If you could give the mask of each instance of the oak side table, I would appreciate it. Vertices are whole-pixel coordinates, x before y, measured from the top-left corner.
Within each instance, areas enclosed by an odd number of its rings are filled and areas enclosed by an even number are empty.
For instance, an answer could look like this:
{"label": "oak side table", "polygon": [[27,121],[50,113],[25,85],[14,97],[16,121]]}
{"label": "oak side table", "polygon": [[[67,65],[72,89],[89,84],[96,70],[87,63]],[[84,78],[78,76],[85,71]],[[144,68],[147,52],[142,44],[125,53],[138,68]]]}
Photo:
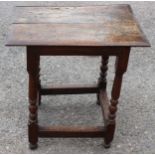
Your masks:
{"label": "oak side table", "polygon": [[[150,45],[134,17],[131,7],[128,5],[119,5],[84,6],[62,7],[19,6],[15,8],[15,13],[16,15],[13,23],[10,28],[7,45],[10,46],[26,46],[27,50],[27,70],[29,74],[29,116],[28,131],[30,147],[32,149],[37,149],[38,137],[100,137],[104,138],[104,145],[106,148],[110,147],[111,141],[113,140],[116,122],[115,122],[118,101],[120,94],[123,74],[125,73],[127,69],[129,56],[131,47],[149,47]],[[83,94],[86,93],[97,93],[97,102],[101,107],[104,120],[104,126],[54,126],[48,127],[38,125],[38,106],[41,102],[41,96],[44,95],[67,94]],[[40,65],[40,56],[100,56],[102,57],[100,78],[99,76],[98,84],[91,86],[76,86],[60,87],[56,86],[52,88],[43,88],[39,77]],[[106,89],[107,81],[106,83],[107,65],[109,56],[116,56],[115,75],[111,95],[110,101],[107,96]]]}

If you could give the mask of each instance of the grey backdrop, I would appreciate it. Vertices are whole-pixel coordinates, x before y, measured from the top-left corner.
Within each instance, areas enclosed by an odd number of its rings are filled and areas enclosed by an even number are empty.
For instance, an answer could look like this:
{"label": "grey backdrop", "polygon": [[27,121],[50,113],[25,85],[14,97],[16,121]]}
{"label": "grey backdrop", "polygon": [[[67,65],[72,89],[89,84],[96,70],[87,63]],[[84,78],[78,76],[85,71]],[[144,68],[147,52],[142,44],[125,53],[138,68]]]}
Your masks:
{"label": "grey backdrop", "polygon": [[[8,29],[13,17],[13,7],[16,5],[71,5],[75,5],[82,2],[0,2],[0,153],[155,153],[155,56],[154,52],[155,34],[155,2],[124,2],[131,4],[134,12],[152,46],[151,48],[132,48],[128,70],[124,77],[123,85],[120,100],[119,109],[117,115],[117,128],[114,140],[111,148],[106,150],[102,145],[103,140],[98,138],[94,139],[89,138],[87,139],[74,139],[39,139],[39,148],[35,151],[28,150],[27,131],[28,109],[27,89],[28,79],[26,68],[26,53],[24,47],[5,47]],[[96,99],[96,95],[72,95],[68,96],[44,97],[42,101],[43,103],[39,113],[40,123],[45,124],[102,124],[102,117],[100,107],[95,104]],[[60,57],[54,58],[45,57],[41,59],[42,75],[43,84],[50,82],[59,83],[94,83],[98,77],[99,73],[100,59],[99,57]],[[114,67],[113,67],[115,58],[111,58],[109,63],[108,82],[108,91],[110,92],[112,82],[114,74]],[[85,5],[89,4],[96,5],[105,4],[105,2],[86,2],[82,4]]]}

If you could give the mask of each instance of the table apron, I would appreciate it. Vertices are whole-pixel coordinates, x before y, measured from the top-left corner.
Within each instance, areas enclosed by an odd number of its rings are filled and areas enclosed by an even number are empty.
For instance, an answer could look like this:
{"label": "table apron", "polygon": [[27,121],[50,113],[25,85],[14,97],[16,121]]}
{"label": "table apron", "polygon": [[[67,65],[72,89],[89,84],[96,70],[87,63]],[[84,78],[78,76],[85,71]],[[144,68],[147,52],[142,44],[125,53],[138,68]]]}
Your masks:
{"label": "table apron", "polygon": [[78,47],[70,46],[27,46],[27,50],[35,53],[40,55],[41,56],[73,56],[100,56],[104,55],[111,56],[117,56],[121,54],[123,50],[124,51],[125,51],[131,47],[121,47],[117,46],[107,47],[95,47],[77,46]]}

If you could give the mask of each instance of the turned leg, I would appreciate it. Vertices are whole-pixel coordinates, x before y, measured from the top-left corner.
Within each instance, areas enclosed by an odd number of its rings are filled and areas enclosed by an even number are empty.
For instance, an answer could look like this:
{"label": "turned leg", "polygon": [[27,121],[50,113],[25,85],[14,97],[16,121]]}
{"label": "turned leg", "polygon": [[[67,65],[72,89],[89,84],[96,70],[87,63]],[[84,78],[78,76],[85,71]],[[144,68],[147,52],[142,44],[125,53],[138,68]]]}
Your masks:
{"label": "turned leg", "polygon": [[[109,57],[107,56],[102,56],[101,67],[100,68],[101,72],[100,70],[100,76],[98,82],[98,83],[99,90],[103,89],[101,90],[106,90],[107,82],[106,78],[107,74],[108,66],[108,61]],[[97,95],[97,104],[100,105],[99,98],[99,92]]]}
{"label": "turned leg", "polygon": [[38,105],[37,107],[38,101],[38,82],[39,62],[39,56],[34,52],[36,51],[31,51],[31,48],[28,47],[27,50],[27,68],[29,75],[29,115],[28,130],[28,134],[30,146],[30,149],[34,149],[37,148],[38,136],[38,124],[37,115]]}
{"label": "turned leg", "polygon": [[109,119],[106,125],[105,129],[106,135],[105,133],[104,145],[106,148],[110,147],[110,144],[113,139],[115,130],[116,120],[115,122],[117,108],[118,100],[120,95],[122,80],[123,75],[126,71],[127,69],[129,54],[130,50],[129,48],[125,48],[116,59],[116,63],[115,65],[116,69],[115,74],[114,81],[111,94],[111,97],[109,109]]}

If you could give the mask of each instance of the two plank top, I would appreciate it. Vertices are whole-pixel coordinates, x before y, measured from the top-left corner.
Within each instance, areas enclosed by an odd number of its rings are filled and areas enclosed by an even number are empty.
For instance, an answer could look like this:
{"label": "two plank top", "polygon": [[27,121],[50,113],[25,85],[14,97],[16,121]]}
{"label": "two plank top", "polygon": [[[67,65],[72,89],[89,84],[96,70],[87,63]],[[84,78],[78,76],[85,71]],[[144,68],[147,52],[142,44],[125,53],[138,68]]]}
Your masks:
{"label": "two plank top", "polygon": [[18,46],[128,46],[132,47],[141,46],[149,46],[149,43],[146,38],[135,19],[130,6],[128,5],[101,5],[103,6],[98,6],[60,7],[16,7],[15,12],[14,21],[10,28],[7,45]]}

